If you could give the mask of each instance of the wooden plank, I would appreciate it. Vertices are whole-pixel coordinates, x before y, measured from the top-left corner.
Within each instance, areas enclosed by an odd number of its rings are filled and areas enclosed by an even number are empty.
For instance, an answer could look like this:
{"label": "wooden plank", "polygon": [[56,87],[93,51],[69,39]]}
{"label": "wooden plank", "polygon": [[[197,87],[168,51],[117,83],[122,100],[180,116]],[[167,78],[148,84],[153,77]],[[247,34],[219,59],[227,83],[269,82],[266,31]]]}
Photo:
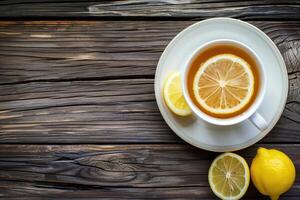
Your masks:
{"label": "wooden plank", "polygon": [[159,112],[154,98],[153,83],[153,79],[131,79],[129,80],[87,81],[40,83],[36,83],[9,85],[4,85],[0,86],[2,92],[0,96],[1,113],[0,114],[0,140],[2,143],[11,142],[52,142],[56,143],[89,142],[95,143],[136,142],[140,143],[151,142],[164,142],[179,141],[171,132],[163,120]]}
{"label": "wooden plank", "polygon": [[[71,200],[79,200],[118,199],[188,199],[196,199],[207,200],[218,199],[212,193],[209,187],[204,186],[198,187],[176,187],[154,188],[135,188],[127,187],[129,188],[101,187],[94,187],[90,186],[86,187],[80,187],[64,185],[63,188],[60,186],[38,183],[33,184],[31,183],[28,184],[20,182],[12,182],[0,181],[1,184],[0,189],[0,193],[3,198],[15,200],[22,199],[38,200],[40,199]],[[269,200],[268,196],[259,195],[257,190],[250,184],[249,190],[243,198],[243,200],[257,200],[258,197],[261,200]],[[300,188],[296,185],[280,198],[284,200],[298,200]]]}
{"label": "wooden plank", "polygon": [[299,11],[300,7],[300,0],[283,0],[279,1],[273,0],[235,1],[221,0],[167,0],[159,0],[153,1],[145,0],[99,1],[91,0],[87,1],[77,0],[50,0],[52,1],[44,0],[35,1],[21,0],[14,1],[4,0],[0,2],[0,9],[1,17],[87,17],[102,17],[106,18],[113,17],[142,17],[146,18],[161,17],[170,17],[174,18],[178,17],[193,18],[226,17],[233,17],[245,19],[299,19],[300,15]]}
{"label": "wooden plank", "polygon": [[[178,21],[177,23],[163,22],[75,22],[66,21],[58,22],[54,21],[42,22],[1,22],[0,35],[0,108],[0,142],[25,143],[155,143],[181,142],[163,121],[155,102],[153,87],[153,77],[157,61],[164,47],[176,33],[193,22]],[[300,128],[300,90],[299,39],[300,27],[298,22],[254,22],[255,25],[263,29],[278,45],[287,63],[290,81],[290,87],[288,101],[282,118],[269,135],[262,141],[263,143],[300,142],[299,132]]]}
{"label": "wooden plank", "polygon": [[[13,21],[3,22],[0,23],[0,83],[9,83],[48,80],[60,80],[101,79],[143,77],[154,77],[156,65],[161,54],[165,47],[176,34],[188,26],[194,23],[193,21],[176,21],[175,23],[171,21],[21,21],[17,22]],[[264,31],[276,43],[284,57],[290,76],[296,80],[299,75],[300,68],[299,64],[300,22],[250,22]]]}
{"label": "wooden plank", "polygon": [[[158,143],[181,142],[169,128],[162,118],[157,107],[154,96],[153,79],[124,79],[120,80],[92,81],[56,82],[37,82],[22,84],[4,85],[0,85],[0,143],[14,142],[21,143],[125,143]],[[299,108],[300,96],[297,94],[293,94],[294,90],[290,90],[290,96],[283,115],[277,125],[262,142],[300,142],[299,132],[300,128],[300,115]]]}
{"label": "wooden plank", "polygon": [[[209,166],[212,160],[217,154],[200,150],[187,145],[166,145],[116,145],[112,146],[106,145],[25,145],[1,145],[0,154],[0,195],[4,198],[30,197],[49,198],[57,197],[62,199],[76,197],[80,198],[97,197],[117,199],[118,198],[142,198],[146,197],[151,198],[193,198],[210,199],[214,197],[209,188],[207,180],[207,175]],[[268,148],[275,148],[286,152],[294,162],[298,170],[300,166],[300,145],[293,144],[287,145],[275,144],[273,145],[262,145]],[[299,198],[300,186],[300,175],[298,171],[295,184],[291,190],[282,197],[285,199],[294,199]],[[247,149],[236,153],[245,157],[249,164],[254,156],[258,145],[255,145]],[[251,185],[246,199],[263,199]]]}

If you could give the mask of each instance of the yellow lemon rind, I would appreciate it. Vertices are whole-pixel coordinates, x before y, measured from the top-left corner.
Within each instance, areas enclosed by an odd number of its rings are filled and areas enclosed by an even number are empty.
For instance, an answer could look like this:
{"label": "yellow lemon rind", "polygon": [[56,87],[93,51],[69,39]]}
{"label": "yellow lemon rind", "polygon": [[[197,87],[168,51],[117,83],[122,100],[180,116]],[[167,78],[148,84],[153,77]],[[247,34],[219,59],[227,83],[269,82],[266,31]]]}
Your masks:
{"label": "yellow lemon rind", "polygon": [[272,200],[278,200],[279,196],[286,192],[291,188],[294,183],[296,175],[296,170],[294,165],[291,159],[284,153],[275,149],[268,149],[260,147],[257,151],[257,153],[253,160],[250,168],[252,181],[255,186],[260,193],[270,196]]}

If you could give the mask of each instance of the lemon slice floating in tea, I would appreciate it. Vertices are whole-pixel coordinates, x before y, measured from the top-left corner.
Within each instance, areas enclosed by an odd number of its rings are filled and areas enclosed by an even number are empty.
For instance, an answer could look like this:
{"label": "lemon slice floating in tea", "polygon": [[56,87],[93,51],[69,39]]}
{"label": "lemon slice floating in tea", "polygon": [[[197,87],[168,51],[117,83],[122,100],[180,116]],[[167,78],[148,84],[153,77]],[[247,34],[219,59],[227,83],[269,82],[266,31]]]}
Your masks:
{"label": "lemon slice floating in tea", "polygon": [[220,54],[212,57],[203,63],[196,73],[193,83],[193,91],[197,102],[207,111],[214,114],[219,114],[221,115],[234,113],[241,110],[249,103],[254,92],[254,77],[250,65],[243,59],[239,57],[232,54]]}
{"label": "lemon slice floating in tea", "polygon": [[208,174],[209,182],[210,186],[215,195],[224,200],[233,200],[240,199],[246,192],[249,186],[250,178],[249,168],[245,160],[240,156],[236,154],[232,153],[223,153],[216,158],[211,165],[209,171],[209,176]]}
{"label": "lemon slice floating in tea", "polygon": [[163,93],[164,98],[167,105],[172,112],[180,116],[186,116],[190,114],[191,114],[191,110],[187,104],[187,103],[184,98],[182,91],[180,74],[179,72],[175,72],[168,77],[165,83]]}

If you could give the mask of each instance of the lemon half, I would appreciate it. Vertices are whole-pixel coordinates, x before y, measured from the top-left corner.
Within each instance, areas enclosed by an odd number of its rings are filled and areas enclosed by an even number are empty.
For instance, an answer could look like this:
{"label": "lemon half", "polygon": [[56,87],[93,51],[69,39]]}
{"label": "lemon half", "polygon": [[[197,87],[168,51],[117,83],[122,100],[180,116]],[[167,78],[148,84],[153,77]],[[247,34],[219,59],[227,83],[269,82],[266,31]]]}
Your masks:
{"label": "lemon half", "polygon": [[248,188],[250,180],[250,176],[248,164],[246,162],[242,157],[236,154],[232,153],[224,153],[215,158],[210,167],[208,177],[210,186],[215,195],[222,199],[227,200],[233,200],[240,199],[246,192]]}

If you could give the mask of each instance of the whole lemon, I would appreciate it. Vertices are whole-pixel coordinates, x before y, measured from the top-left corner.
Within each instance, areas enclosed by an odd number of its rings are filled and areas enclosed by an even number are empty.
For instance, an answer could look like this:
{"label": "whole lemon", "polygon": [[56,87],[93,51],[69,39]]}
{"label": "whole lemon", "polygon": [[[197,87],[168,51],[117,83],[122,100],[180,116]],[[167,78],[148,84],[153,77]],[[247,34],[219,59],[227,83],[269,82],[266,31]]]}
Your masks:
{"label": "whole lemon", "polygon": [[251,177],[252,181],[257,189],[258,189],[260,193],[270,196],[272,200],[278,200],[279,196],[288,190],[292,186],[295,179],[295,167],[292,161],[287,155],[280,151],[273,149],[260,148],[257,150],[257,154],[253,160],[251,166]]}

